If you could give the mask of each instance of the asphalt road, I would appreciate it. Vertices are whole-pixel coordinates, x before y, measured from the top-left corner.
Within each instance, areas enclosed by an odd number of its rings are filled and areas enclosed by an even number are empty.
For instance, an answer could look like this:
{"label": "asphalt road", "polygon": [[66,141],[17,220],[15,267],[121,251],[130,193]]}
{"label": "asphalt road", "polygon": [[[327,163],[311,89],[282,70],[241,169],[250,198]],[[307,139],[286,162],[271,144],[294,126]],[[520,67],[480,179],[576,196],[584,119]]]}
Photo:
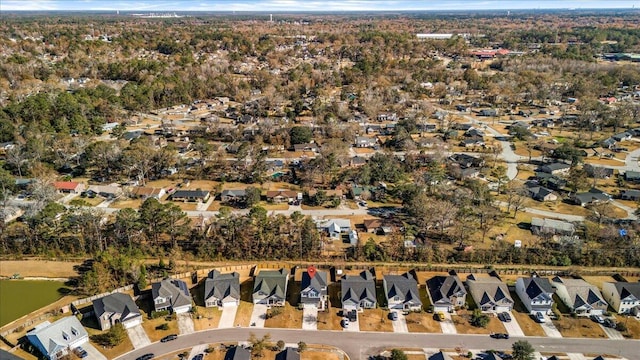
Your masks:
{"label": "asphalt road", "polygon": [[246,341],[252,332],[260,337],[268,333],[273,341],[283,340],[287,343],[295,343],[303,341],[309,344],[323,344],[335,346],[345,351],[352,360],[359,359],[367,359],[369,355],[374,355],[385,349],[394,347],[431,348],[457,348],[484,350],[488,349],[501,350],[510,350],[514,341],[524,339],[531,343],[538,352],[560,352],[602,354],[621,356],[631,360],[640,360],[640,340],[622,340],[600,339],[531,337],[521,338],[513,337],[508,340],[500,340],[492,339],[487,335],[463,335],[400,333],[324,331],[312,331],[284,329],[268,329],[234,328],[208,330],[188,335],[181,335],[176,340],[166,343],[155,343],[144,348],[138,349],[117,358],[123,360],[132,360],[146,353],[153,353],[157,356],[171,352],[190,348],[197,345],[222,342],[233,343],[240,341]]}

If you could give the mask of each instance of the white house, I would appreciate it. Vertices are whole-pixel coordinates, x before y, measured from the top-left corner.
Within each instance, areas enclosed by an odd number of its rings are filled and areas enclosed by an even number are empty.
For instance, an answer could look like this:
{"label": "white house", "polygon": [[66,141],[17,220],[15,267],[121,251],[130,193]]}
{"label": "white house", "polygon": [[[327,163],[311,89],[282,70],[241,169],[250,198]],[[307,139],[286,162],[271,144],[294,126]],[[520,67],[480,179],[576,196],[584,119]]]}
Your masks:
{"label": "white house", "polygon": [[640,317],[640,282],[631,283],[629,282],[605,282],[602,286],[602,294],[606,300],[617,313],[622,314],[633,314]]}
{"label": "white house", "polygon": [[550,314],[552,310],[554,290],[550,282],[547,278],[542,278],[535,276],[534,277],[524,278],[518,278],[516,281],[516,292],[529,312],[532,314],[537,313]]}

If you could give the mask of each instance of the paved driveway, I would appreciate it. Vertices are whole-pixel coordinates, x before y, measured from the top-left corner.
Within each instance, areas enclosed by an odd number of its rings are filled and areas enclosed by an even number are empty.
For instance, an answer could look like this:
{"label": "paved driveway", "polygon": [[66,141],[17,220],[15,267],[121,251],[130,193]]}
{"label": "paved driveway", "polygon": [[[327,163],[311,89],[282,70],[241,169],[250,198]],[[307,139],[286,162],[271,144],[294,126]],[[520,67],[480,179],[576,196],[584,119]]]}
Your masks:
{"label": "paved driveway", "polygon": [[151,342],[142,326],[143,325],[137,325],[130,328],[126,329],[128,335],[131,341],[134,348],[136,349],[147,346],[152,343]]}
{"label": "paved driveway", "polygon": [[250,321],[250,327],[264,328],[268,307],[267,305],[259,304],[254,304],[254,305]]}
{"label": "paved driveway", "polygon": [[447,312],[444,312],[445,320],[440,322],[442,333],[447,334],[457,334],[457,331],[454,324],[452,320],[451,314]]}
{"label": "paved driveway", "polygon": [[397,320],[392,321],[393,329],[394,332],[401,333],[409,333],[406,321],[406,318],[402,311],[396,311],[398,317]]}
{"label": "paved driveway", "polygon": [[519,337],[523,337],[525,336],[519,324],[511,311],[509,314],[510,315],[512,320],[509,322],[502,322],[507,332],[510,336]]}
{"label": "paved driveway", "polygon": [[87,359],[96,360],[107,360],[107,358],[101,353],[91,344],[88,342],[80,346],[88,353]]}
{"label": "paved driveway", "polygon": [[237,313],[238,306],[225,306],[227,307],[222,307],[222,312],[218,328],[230,328],[234,327],[235,318]]}
{"label": "paved driveway", "polygon": [[611,339],[620,340],[624,339],[624,337],[620,332],[615,329],[603,326],[604,325],[599,324],[599,325],[603,330],[607,336],[607,337]]}
{"label": "paved driveway", "polygon": [[303,315],[302,330],[317,330],[318,310],[317,306],[308,306],[310,307],[305,306],[303,309]]}
{"label": "paved driveway", "polygon": [[195,332],[194,325],[192,318],[190,313],[184,313],[180,314],[177,314],[177,319],[179,331],[180,334],[190,334]]}
{"label": "paved driveway", "polygon": [[[353,321],[349,320],[349,323],[348,327],[344,328],[343,326],[343,331],[352,332],[358,332],[360,331],[359,322],[360,315],[359,313],[355,321]],[[345,318],[343,316],[343,322]]]}
{"label": "paved driveway", "polygon": [[563,338],[562,337],[562,336],[558,329],[555,326],[548,315],[545,314],[544,317],[546,321],[544,323],[540,323],[541,326],[547,337]]}

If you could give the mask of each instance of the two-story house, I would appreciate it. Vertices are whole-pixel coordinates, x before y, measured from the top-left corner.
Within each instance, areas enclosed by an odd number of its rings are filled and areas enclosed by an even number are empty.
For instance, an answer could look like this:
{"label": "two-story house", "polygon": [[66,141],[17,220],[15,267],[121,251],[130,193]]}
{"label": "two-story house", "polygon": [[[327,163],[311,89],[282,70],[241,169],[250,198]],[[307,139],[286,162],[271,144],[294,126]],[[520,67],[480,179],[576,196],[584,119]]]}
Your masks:
{"label": "two-story house", "polygon": [[152,285],[152,298],[155,311],[169,310],[170,311],[178,314],[190,311],[192,307],[192,299],[187,284],[183,281],[175,279],[165,279]]}
{"label": "two-story house", "polygon": [[535,276],[536,277],[522,278],[518,278],[516,281],[516,292],[529,312],[532,314],[537,313],[550,314],[552,310],[553,301],[552,297],[555,291],[548,278],[542,278]]}
{"label": "two-story house", "polygon": [[446,276],[436,276],[427,280],[426,284],[431,304],[434,306],[434,311],[439,312],[453,312],[457,306],[458,307],[465,305],[467,293],[460,278],[456,275],[450,275]]}
{"label": "two-story house", "polygon": [[287,288],[289,276],[289,272],[285,268],[278,270],[263,270],[259,272],[255,279],[252,296],[254,304],[260,304],[276,306],[284,306],[286,299]]}
{"label": "two-story house", "polygon": [[617,313],[622,314],[632,314],[640,317],[640,282],[636,282],[632,283],[628,282],[605,282],[602,286],[602,294],[606,300]]}
{"label": "two-story house", "polygon": [[486,278],[476,277],[472,274],[467,277],[466,283],[470,293],[478,308],[484,312],[493,312],[497,313],[504,312],[510,312],[513,308],[514,302],[509,293],[507,285],[495,277],[490,277]]}
{"label": "two-story house", "polygon": [[60,319],[52,323],[48,321],[39,324],[33,329],[27,332],[26,336],[28,341],[47,359],[52,360],[67,358],[72,350],[88,342],[89,338],[88,334],[78,319],[74,316],[68,316]]}
{"label": "two-story house", "polygon": [[346,311],[356,310],[359,311],[366,308],[375,308],[377,303],[375,284],[375,277],[370,271],[366,270],[357,275],[344,275],[341,280],[342,308]]}
{"label": "two-story house", "polygon": [[239,274],[236,272],[224,274],[216,270],[212,270],[205,280],[204,302],[206,307],[215,307],[238,306],[240,302],[240,287]]}
{"label": "two-story house", "polygon": [[326,308],[328,300],[328,276],[327,272],[319,271],[314,266],[309,266],[306,271],[302,273],[301,292],[301,302],[304,307],[315,307],[319,310],[323,310]]}
{"label": "two-story house", "polygon": [[389,309],[397,309],[414,311],[418,311],[422,308],[422,303],[419,297],[417,282],[415,278],[410,273],[406,273],[401,275],[385,275],[383,279],[383,286]]}

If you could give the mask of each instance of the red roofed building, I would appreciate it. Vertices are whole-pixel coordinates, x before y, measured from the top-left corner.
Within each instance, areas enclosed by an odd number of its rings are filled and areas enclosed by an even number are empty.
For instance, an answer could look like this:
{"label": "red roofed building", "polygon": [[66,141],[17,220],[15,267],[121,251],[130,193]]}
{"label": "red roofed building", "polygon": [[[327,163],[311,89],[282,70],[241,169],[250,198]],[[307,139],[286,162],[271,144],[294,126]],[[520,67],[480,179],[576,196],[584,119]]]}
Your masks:
{"label": "red roofed building", "polygon": [[54,182],[54,186],[58,192],[63,193],[81,193],[84,189],[85,188],[84,184],[76,182],[67,181],[63,182],[59,182]]}

